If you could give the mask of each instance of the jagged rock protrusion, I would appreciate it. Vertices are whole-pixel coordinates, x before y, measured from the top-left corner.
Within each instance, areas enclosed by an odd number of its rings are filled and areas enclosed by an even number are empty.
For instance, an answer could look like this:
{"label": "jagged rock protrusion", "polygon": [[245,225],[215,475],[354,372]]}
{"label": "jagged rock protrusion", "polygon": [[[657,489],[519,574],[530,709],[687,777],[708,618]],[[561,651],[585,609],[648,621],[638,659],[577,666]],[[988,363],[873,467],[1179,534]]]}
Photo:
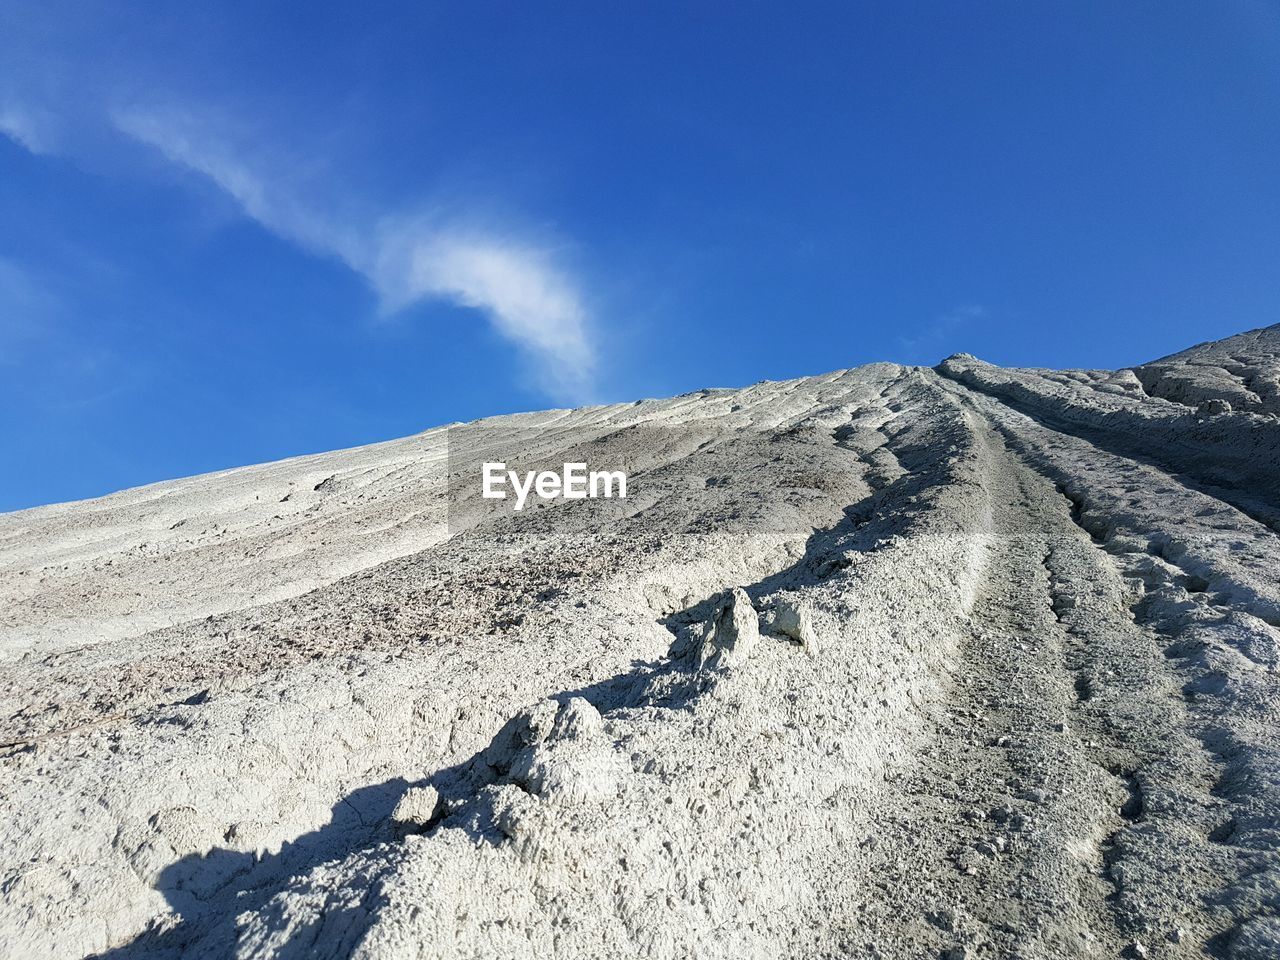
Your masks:
{"label": "jagged rock protrusion", "polygon": [[736,586],[717,607],[709,620],[703,626],[702,641],[697,653],[699,666],[708,669],[719,669],[739,666],[747,660],[760,639],[758,617],[750,598],[742,588]]}
{"label": "jagged rock protrusion", "polygon": [[392,811],[391,820],[398,833],[405,834],[424,831],[440,819],[442,808],[439,792],[431,785],[410,787],[401,797]]}
{"label": "jagged rock protrusion", "polygon": [[616,792],[616,781],[623,767],[599,712],[583,697],[572,697],[557,710],[549,733],[517,752],[511,762],[509,773],[511,781],[544,800],[566,803],[577,803],[607,799]]}
{"label": "jagged rock protrusion", "polygon": [[761,622],[767,632],[781,635],[797,643],[812,657],[819,653],[819,642],[812,623],[812,617],[808,607],[785,599],[776,602],[773,608],[764,615]]}

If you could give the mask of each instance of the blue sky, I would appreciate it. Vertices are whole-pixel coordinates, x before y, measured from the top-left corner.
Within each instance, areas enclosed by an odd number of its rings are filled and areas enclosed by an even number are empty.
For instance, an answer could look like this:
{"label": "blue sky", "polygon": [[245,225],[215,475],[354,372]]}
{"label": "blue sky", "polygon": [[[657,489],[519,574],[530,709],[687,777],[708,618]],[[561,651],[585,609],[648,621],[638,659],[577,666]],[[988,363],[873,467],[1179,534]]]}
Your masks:
{"label": "blue sky", "polygon": [[1118,367],[1280,319],[1280,5],[1273,2],[695,3],[97,3],[0,0],[0,511],[94,495],[150,481],[406,435],[445,422],[546,406],[629,399],[815,373],[882,359],[930,364],[959,349],[1005,364]]}

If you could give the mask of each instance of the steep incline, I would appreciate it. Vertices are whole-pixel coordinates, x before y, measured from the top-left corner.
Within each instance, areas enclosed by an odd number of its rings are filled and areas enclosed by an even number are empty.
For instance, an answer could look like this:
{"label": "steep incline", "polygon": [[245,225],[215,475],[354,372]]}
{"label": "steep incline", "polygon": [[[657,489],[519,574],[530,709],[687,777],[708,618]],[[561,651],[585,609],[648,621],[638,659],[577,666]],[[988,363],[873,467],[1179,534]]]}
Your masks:
{"label": "steep incline", "polygon": [[[934,370],[878,365],[810,379],[626,405],[498,419],[374,447],[220,474],[1,518],[4,676],[0,954],[29,957],[832,957],[1274,957],[1280,949],[1280,537],[1274,394],[1280,328],[1268,328],[1122,372],[1005,370],[959,355]],[[477,456],[516,448],[536,460],[625,460],[634,482],[628,500],[565,501],[517,515],[489,513],[456,483]]]}
{"label": "steep incline", "polygon": [[[1055,371],[1035,369],[1001,369],[964,354],[946,359],[937,369],[945,376],[992,397],[1050,427],[1082,436],[1094,445],[1126,457],[1146,459],[1220,497],[1274,529],[1280,522],[1280,472],[1274,467],[1280,459],[1280,413],[1264,412],[1259,404],[1243,412],[1220,400],[1207,400],[1196,409],[1146,394],[1135,371]],[[1280,362],[1263,352],[1251,368],[1250,382],[1276,377]],[[1280,342],[1274,328],[1255,332],[1257,341],[1269,346]],[[1183,359],[1171,369],[1217,370],[1190,362],[1195,354],[1179,354]]]}
{"label": "steep incline", "polygon": [[1162,359],[1135,368],[1133,372],[1150,395],[1198,408],[1224,412],[1224,404],[1240,412],[1280,414],[1280,327],[1273,326],[1243,333],[1220,341],[1203,344]]}

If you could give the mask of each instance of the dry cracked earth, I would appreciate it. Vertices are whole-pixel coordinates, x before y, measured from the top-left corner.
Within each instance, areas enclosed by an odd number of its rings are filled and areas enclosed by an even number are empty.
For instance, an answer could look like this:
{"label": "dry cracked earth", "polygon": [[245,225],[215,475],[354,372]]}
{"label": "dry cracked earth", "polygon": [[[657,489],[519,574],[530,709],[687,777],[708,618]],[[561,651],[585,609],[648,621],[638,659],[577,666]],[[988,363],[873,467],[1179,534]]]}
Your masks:
{"label": "dry cracked earth", "polygon": [[[289,460],[0,516],[0,956],[18,958],[855,957],[859,958],[1278,957],[1280,938],[1280,325],[1116,372],[1003,369],[960,354],[932,369],[877,364],[825,376],[618,405],[499,418],[355,450]],[[501,454],[525,462],[626,463],[632,482],[626,499],[557,500],[517,513],[478,499],[474,463]]]}

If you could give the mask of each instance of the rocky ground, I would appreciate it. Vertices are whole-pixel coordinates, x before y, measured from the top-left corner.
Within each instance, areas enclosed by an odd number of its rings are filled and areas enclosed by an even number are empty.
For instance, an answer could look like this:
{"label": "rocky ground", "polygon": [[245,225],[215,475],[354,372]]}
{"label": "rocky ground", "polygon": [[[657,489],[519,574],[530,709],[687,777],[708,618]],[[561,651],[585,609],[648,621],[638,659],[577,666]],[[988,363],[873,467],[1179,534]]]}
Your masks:
{"label": "rocky ground", "polygon": [[[961,354],[932,369],[880,364],[808,379],[620,405],[499,418],[379,445],[167,483],[93,500],[0,516],[0,957],[864,957],[868,958],[1277,957],[1280,945],[1280,328],[1272,326],[1122,372],[1002,369]],[[516,514],[479,499],[474,464],[485,458],[627,464],[627,499],[560,501]]]}

